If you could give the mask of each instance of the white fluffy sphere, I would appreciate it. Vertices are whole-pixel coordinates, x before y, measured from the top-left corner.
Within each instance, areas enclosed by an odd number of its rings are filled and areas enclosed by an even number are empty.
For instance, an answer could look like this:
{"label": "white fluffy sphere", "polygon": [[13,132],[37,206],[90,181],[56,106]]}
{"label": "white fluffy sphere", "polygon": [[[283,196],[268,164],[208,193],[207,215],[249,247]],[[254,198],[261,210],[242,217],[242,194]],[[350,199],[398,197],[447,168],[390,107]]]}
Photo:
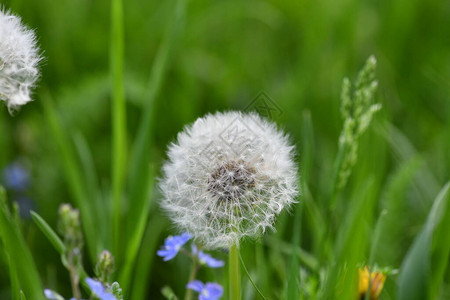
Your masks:
{"label": "white fluffy sphere", "polygon": [[288,142],[288,137],[277,129],[275,125],[255,114],[246,114],[238,112],[227,112],[210,115],[201,118],[178,134],[177,141],[169,146],[168,160],[163,167],[163,177],[159,185],[165,198],[161,201],[161,206],[180,230],[190,232],[205,248],[224,248],[238,244],[242,237],[256,237],[272,226],[276,215],[295,201],[298,191],[297,167],[294,161],[294,147]]}
{"label": "white fluffy sphere", "polygon": [[36,44],[36,38],[34,32],[22,25],[20,18],[4,11],[0,7],[0,100],[5,101],[10,110],[25,104],[31,100],[30,92],[39,76],[38,64],[41,59],[39,53],[39,49]]}

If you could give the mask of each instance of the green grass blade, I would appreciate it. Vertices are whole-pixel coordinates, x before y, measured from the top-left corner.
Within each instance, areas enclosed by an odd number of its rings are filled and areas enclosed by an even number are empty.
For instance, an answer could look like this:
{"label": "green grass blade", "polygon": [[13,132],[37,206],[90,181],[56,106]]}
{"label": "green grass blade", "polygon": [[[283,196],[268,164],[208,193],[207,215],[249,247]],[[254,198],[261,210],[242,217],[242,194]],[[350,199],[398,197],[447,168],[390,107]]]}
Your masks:
{"label": "green grass blade", "polygon": [[4,246],[12,263],[10,268],[14,268],[13,273],[17,275],[21,289],[25,294],[32,295],[34,300],[44,300],[43,290],[37,269],[30,252],[26,244],[18,226],[13,220],[7,207],[5,190],[0,186],[0,235],[3,241]]}
{"label": "green grass blade", "polygon": [[[291,260],[289,265],[289,269],[287,285],[286,294],[286,299],[290,300],[291,299],[300,299],[300,280],[299,276],[300,272],[300,265],[298,257],[294,252],[291,256]],[[292,247],[298,248],[300,244],[301,236],[301,230],[302,208],[302,204],[297,204],[295,215],[293,232],[292,243]]]}
{"label": "green grass blade", "polygon": [[419,168],[423,165],[423,161],[417,157],[414,157],[401,163],[392,174],[388,177],[387,182],[382,189],[383,191],[381,198],[381,208],[387,212],[380,224],[380,228],[379,241],[376,245],[372,243],[372,257],[373,261],[380,265],[385,266],[389,265],[392,266],[398,265],[404,254],[402,248],[402,244],[404,241],[405,219],[398,217],[407,210],[406,199],[406,193],[407,189],[411,184]]}
{"label": "green grass blade", "polygon": [[[419,152],[412,143],[398,128],[391,124],[388,123],[383,126],[375,127],[377,133],[382,135],[389,143],[393,152],[394,152],[396,158],[401,161],[405,161],[419,156]],[[438,192],[440,187],[434,175],[427,164],[425,164],[423,169],[420,171],[419,175],[414,178],[414,184],[417,192],[424,202],[425,202],[434,197]]]}
{"label": "green grass blade", "polygon": [[64,244],[60,238],[59,237],[48,224],[40,215],[33,211],[31,211],[31,215],[33,220],[41,231],[60,254],[64,253],[66,248]]}
{"label": "green grass blade", "polygon": [[9,268],[10,277],[11,285],[11,296],[12,300],[19,300],[20,298],[20,286],[18,278],[16,271],[16,267],[12,266],[13,263],[7,253],[3,254],[8,258]]}
{"label": "green grass blade", "polygon": [[[437,290],[429,291],[431,278],[432,288],[436,289],[440,287],[436,284],[442,280],[443,271],[441,266],[437,266],[438,275],[433,274],[431,263],[431,245],[436,226],[443,220],[442,226],[447,225],[447,230],[450,225],[450,219],[443,219],[443,215],[448,215],[448,209],[450,183],[447,183],[436,198],[430,211],[425,224],[420,233],[415,239],[402,264],[401,270],[398,282],[398,299],[403,300],[428,299],[429,292],[435,295]],[[448,254],[447,241],[445,245]],[[438,254],[443,255],[443,251]],[[442,261],[443,257],[438,260]]]}
{"label": "green grass blade", "polygon": [[[80,132],[76,132],[74,136],[74,144],[76,148],[80,161],[82,168],[83,173],[85,180],[85,184],[90,198],[95,200],[99,193],[99,188],[97,183],[98,177],[95,166],[93,157],[88,144],[86,140]],[[104,211],[99,208],[100,203],[98,201],[94,201],[97,205],[97,209],[96,211],[100,213]]]}
{"label": "green grass blade", "polygon": [[291,244],[277,238],[269,236],[268,235],[265,239],[267,246],[270,247],[273,251],[280,252],[284,254],[289,255],[296,254],[303,265],[309,269],[315,272],[319,270],[319,263],[314,256],[299,247],[293,247]]}
{"label": "green grass blade", "polygon": [[93,157],[88,144],[82,134],[78,132],[74,136],[74,145],[75,145],[82,169],[82,173],[84,178],[84,186],[86,186],[86,192],[91,200],[92,198],[91,204],[96,214],[94,221],[99,235],[104,244],[104,248],[111,249],[111,245],[112,231],[111,227],[108,203],[101,198],[101,194],[97,180],[98,180],[98,176],[96,170]]}
{"label": "green grass blade", "polygon": [[261,298],[265,300],[266,299],[265,297],[256,285],[249,273],[246,267],[243,259],[240,253],[239,254],[240,261],[245,272],[251,283]]}
{"label": "green grass blade", "polygon": [[322,292],[323,292],[321,299],[350,299],[355,293],[357,289],[356,284],[357,266],[364,258],[367,243],[368,225],[370,225],[371,216],[376,197],[374,191],[375,185],[374,180],[369,178],[363,187],[356,191],[350,204],[343,224],[340,226],[335,244],[335,250],[334,263],[330,264],[330,269]]}
{"label": "green grass blade", "polygon": [[[60,255],[64,255],[66,248],[62,241],[56,233],[40,215],[33,211],[31,211],[31,215],[33,220],[41,231],[47,238],[57,251]],[[90,289],[83,280],[87,277],[87,275],[83,268],[78,271],[80,271],[80,278],[83,286],[87,292],[90,292]]]}
{"label": "green grass blade", "polygon": [[438,295],[445,275],[446,269],[448,269],[448,264],[450,253],[450,236],[449,232],[450,224],[450,201],[449,184],[447,184],[447,190],[444,190],[446,194],[442,194],[443,200],[445,203],[445,209],[443,206],[441,221],[437,224],[433,235],[431,259],[431,271],[429,281],[429,288],[428,299],[438,299]]}
{"label": "green grass blade", "polygon": [[[138,254],[140,248],[142,243],[142,238],[145,232],[146,225],[148,221],[148,214],[150,210],[150,203],[151,205],[150,197],[151,187],[153,186],[153,182],[154,176],[151,176],[150,181],[148,184],[148,190],[146,194],[148,199],[143,205],[142,210],[146,211],[145,212],[145,218],[141,215],[137,222],[135,230],[133,234],[129,240],[126,250],[124,261],[124,265],[121,272],[120,277],[120,282],[123,289],[128,286],[131,281],[131,274],[133,270],[135,263],[135,259]],[[151,173],[154,173],[154,169],[152,167]]]}
{"label": "green grass blade", "polygon": [[111,33],[110,56],[111,75],[112,99],[111,110],[112,132],[112,199],[113,233],[113,254],[118,256],[118,249],[120,241],[120,230],[122,207],[122,200],[125,176],[126,156],[126,107],[124,91],[124,76],[123,72],[124,58],[124,39],[123,16],[123,7],[122,0],[111,0]]}
{"label": "green grass blade", "polygon": [[[306,190],[308,180],[309,180],[312,167],[313,143],[313,131],[310,111],[303,113],[303,145],[302,149],[303,159],[303,166],[300,179],[300,185],[302,190]],[[289,267],[287,284],[285,297],[288,299],[300,299],[300,264],[298,256],[294,253],[292,253]],[[301,225],[303,209],[303,204],[299,202],[296,206],[294,220],[294,224],[291,243],[294,248],[295,249],[300,247],[301,235]]]}
{"label": "green grass blade", "polygon": [[311,173],[313,168],[314,156],[313,158],[314,148],[314,133],[312,119],[310,110],[303,111],[302,134],[303,135],[302,140],[301,159],[301,174],[302,187],[304,187],[309,181],[311,177]]}
{"label": "green grass blade", "polygon": [[[140,123],[137,136],[130,159],[130,164],[129,189],[130,193],[129,202],[129,209],[127,221],[127,245],[132,245],[130,249],[127,249],[127,259],[133,267],[138,251],[138,247],[141,243],[143,232],[142,228],[139,224],[147,221],[149,211],[148,207],[150,199],[150,192],[152,177],[150,168],[145,166],[149,166],[151,159],[150,155],[151,151],[151,145],[153,134],[153,125],[154,103],[161,86],[167,67],[172,49],[181,31],[186,12],[187,0],[178,0],[176,6],[175,14],[171,25],[158,51],[153,65],[149,82],[149,88],[148,92],[145,96],[146,102],[143,118]],[[124,279],[131,276],[129,269],[121,272],[120,278]],[[127,292],[128,285],[121,282],[122,288]]]}
{"label": "green grass blade", "polygon": [[60,158],[69,186],[69,188],[76,205],[80,209],[83,228],[87,242],[87,246],[90,258],[95,261],[96,257],[102,248],[102,242],[97,234],[94,217],[95,209],[90,198],[88,196],[81,171],[78,166],[78,163],[69,139],[63,128],[62,123],[57,114],[53,105],[50,94],[44,91],[40,101],[43,105],[45,117],[50,127],[52,137],[56,144]]}
{"label": "green grass blade", "polygon": [[379,244],[381,237],[383,226],[384,225],[388,215],[387,210],[383,210],[380,214],[376,223],[373,235],[373,239],[371,239],[371,246],[368,264],[371,268],[372,267],[375,261],[376,250],[378,249]]}
{"label": "green grass blade", "polygon": [[137,274],[133,280],[131,288],[131,295],[130,300],[136,300],[147,299],[146,292],[153,274],[152,269],[153,262],[158,245],[159,238],[164,230],[168,226],[165,220],[158,216],[154,216],[147,224],[146,232],[145,233],[142,244],[137,260],[139,262],[136,266],[135,274]]}
{"label": "green grass blade", "polygon": [[[185,17],[187,0],[178,0],[173,22],[162,43],[157,53],[153,66],[149,82],[149,89],[145,96],[146,102],[144,114],[143,118],[140,123],[136,140],[130,160],[130,178],[129,182],[130,190],[130,208],[134,210],[137,214],[142,211],[143,202],[148,200],[145,197],[150,175],[148,168],[141,168],[145,165],[148,165],[150,161],[151,145],[153,134],[153,117],[155,100],[161,87],[162,83],[174,45],[180,33],[183,21]],[[127,228],[131,229],[127,232],[133,231],[135,227],[132,221]],[[138,218],[134,218],[136,222]]]}
{"label": "green grass blade", "polygon": [[27,299],[23,291],[20,291],[20,299],[22,300],[26,300]]}

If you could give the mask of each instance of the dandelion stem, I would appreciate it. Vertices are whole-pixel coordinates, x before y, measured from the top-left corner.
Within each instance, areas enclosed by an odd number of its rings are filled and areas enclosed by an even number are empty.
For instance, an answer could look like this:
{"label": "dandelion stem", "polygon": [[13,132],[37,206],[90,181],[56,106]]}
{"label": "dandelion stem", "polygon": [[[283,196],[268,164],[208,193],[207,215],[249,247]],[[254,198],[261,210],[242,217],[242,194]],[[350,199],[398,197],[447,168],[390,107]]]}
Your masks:
{"label": "dandelion stem", "polygon": [[122,192],[124,180],[126,153],[126,110],[124,93],[123,74],[124,39],[123,24],[123,17],[122,0],[111,0],[111,32],[110,59],[111,69],[112,103],[111,107],[113,139],[112,142],[112,175],[113,203],[112,207],[113,215],[113,231],[115,255],[118,255],[117,250],[119,242],[119,232]]}
{"label": "dandelion stem", "polygon": [[230,249],[229,254],[229,298],[234,300],[238,300],[241,299],[241,289],[240,274],[239,255],[239,251],[237,245],[233,245]]}

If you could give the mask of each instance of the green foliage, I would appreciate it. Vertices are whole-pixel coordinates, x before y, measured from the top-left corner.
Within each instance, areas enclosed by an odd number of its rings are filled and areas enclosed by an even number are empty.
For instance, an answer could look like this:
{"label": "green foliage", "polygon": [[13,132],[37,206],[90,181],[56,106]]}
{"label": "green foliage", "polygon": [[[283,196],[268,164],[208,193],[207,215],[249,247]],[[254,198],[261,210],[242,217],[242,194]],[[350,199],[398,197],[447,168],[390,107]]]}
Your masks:
{"label": "green foliage", "polygon": [[42,232],[47,238],[57,251],[62,255],[66,250],[65,246],[63,242],[59,237],[53,230],[45,221],[42,217],[37,214],[37,213],[33,211],[32,210],[31,215],[36,224]]}
{"label": "green foliage", "polygon": [[[158,208],[159,192],[156,186],[167,146],[184,126],[202,115],[220,110],[244,110],[263,89],[281,111],[268,117],[287,131],[299,154],[301,196],[295,206],[278,218],[275,232],[269,231],[258,241],[244,241],[239,250],[243,260],[242,299],[354,299],[357,287],[357,268],[365,265],[393,271],[388,275],[380,299],[448,299],[450,289],[448,265],[450,242],[448,232],[449,212],[448,197],[435,197],[448,179],[450,172],[450,104],[449,100],[450,48],[447,37],[450,24],[448,3],[444,1],[381,1],[375,5],[369,1],[350,0],[337,3],[310,1],[188,1],[184,0],[152,1],[114,1],[114,8],[103,1],[40,1],[4,1],[3,6],[22,16],[25,23],[36,30],[46,60],[41,64],[42,75],[32,101],[13,116],[0,104],[0,170],[18,158],[31,168],[32,188],[23,195],[7,190],[10,203],[2,202],[0,216],[0,268],[10,272],[0,272],[0,299],[41,299],[43,287],[53,288],[69,299],[71,286],[66,273],[52,247],[62,256],[66,251],[63,240],[54,232],[59,204],[69,202],[79,210],[85,245],[84,263],[92,270],[101,251],[107,248],[117,259],[110,280],[119,282],[125,299],[171,299],[184,294],[189,267],[182,259],[165,264],[154,254],[165,237],[176,232]],[[202,270],[198,275],[203,282],[217,282],[227,286],[227,270]],[[32,197],[32,222],[23,214],[27,209],[18,196]],[[372,52],[378,59],[368,59],[359,75],[355,73]],[[346,76],[357,80],[344,79],[339,102],[340,80]],[[215,255],[224,258],[225,254],[218,250]]]}
{"label": "green foliage", "polygon": [[[450,196],[449,192],[450,188],[450,183],[447,183],[436,198],[427,218],[427,220],[421,232],[415,239],[402,264],[399,280],[399,287],[398,296],[400,300],[409,299],[437,299],[439,293],[439,289],[443,278],[445,269],[450,252],[448,230],[450,223],[450,204]],[[434,245],[439,244],[439,247],[431,247],[434,239]],[[443,236],[443,231],[447,232]]]}
{"label": "green foliage", "polygon": [[7,206],[5,190],[0,185],[0,236],[3,242],[6,252],[9,257],[9,265],[13,283],[13,292],[18,293],[13,297],[22,297],[22,294],[30,295],[34,299],[39,300],[44,299],[43,290],[39,274],[35,265],[34,261],[17,224],[12,217]]}

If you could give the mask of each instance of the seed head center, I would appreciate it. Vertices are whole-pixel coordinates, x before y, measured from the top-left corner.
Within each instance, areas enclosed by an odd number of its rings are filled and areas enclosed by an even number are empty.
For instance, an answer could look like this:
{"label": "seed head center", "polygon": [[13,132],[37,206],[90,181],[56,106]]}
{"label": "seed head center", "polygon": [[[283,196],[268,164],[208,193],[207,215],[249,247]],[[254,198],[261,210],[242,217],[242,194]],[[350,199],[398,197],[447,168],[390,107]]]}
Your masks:
{"label": "seed head center", "polygon": [[213,171],[208,181],[208,190],[221,201],[231,201],[236,200],[245,194],[245,192],[252,188],[255,184],[254,169],[247,166],[242,162],[231,161],[226,163],[225,163]]}

